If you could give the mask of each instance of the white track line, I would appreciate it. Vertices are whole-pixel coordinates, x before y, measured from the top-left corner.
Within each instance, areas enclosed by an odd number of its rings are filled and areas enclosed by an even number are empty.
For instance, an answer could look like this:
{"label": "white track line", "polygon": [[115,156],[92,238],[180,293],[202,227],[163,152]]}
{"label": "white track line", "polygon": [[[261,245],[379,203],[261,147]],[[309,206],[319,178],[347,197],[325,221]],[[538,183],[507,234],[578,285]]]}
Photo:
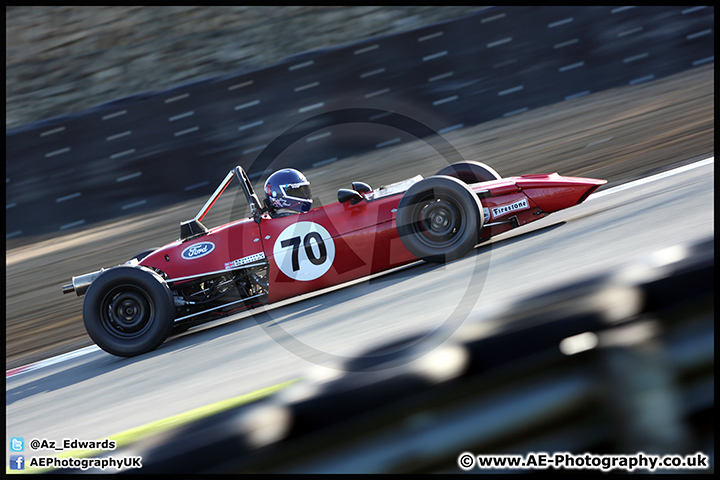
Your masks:
{"label": "white track line", "polygon": [[[703,160],[651,176],[616,186],[612,188],[595,193],[586,199],[586,202],[598,198],[642,185],[714,163],[714,156]],[[95,344],[81,349],[37,362],[25,366],[19,367],[6,371],[6,379],[20,374],[29,372],[88,354],[101,350]]]}
{"label": "white track line", "polygon": [[100,350],[99,346],[93,345],[91,346],[85,347],[78,350],[59,355],[54,357],[6,371],[6,379],[19,374],[28,372],[52,365],[88,354]]}
{"label": "white track line", "polygon": [[648,183],[665,178],[691,170],[695,168],[702,167],[714,163],[714,157],[709,157],[709,158],[671,170],[623,184],[590,195],[586,201],[599,198],[609,194],[616,193],[627,189],[632,188]]}

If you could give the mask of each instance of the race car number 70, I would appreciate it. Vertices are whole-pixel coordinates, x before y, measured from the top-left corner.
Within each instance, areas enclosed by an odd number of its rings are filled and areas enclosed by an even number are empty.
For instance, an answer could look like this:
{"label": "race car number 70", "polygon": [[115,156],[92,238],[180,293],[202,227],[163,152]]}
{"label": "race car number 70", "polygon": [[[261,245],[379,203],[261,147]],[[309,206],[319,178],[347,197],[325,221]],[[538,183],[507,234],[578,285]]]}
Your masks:
{"label": "race car number 70", "polygon": [[[315,232],[311,232],[306,235],[302,241],[307,258],[314,265],[320,265],[326,261],[327,257],[327,249],[319,233]],[[293,271],[299,270],[299,247],[301,243],[301,237],[297,236],[281,241],[281,247],[288,247],[292,246],[292,267]],[[311,240],[315,240],[315,241],[319,248],[319,255],[316,257],[313,251]]]}
{"label": "race car number 70", "polygon": [[335,247],[333,239],[325,228],[315,222],[298,222],[285,228],[275,241],[273,252],[276,263],[283,273],[294,280],[305,281],[315,280],[328,271],[334,260],[335,254]]}

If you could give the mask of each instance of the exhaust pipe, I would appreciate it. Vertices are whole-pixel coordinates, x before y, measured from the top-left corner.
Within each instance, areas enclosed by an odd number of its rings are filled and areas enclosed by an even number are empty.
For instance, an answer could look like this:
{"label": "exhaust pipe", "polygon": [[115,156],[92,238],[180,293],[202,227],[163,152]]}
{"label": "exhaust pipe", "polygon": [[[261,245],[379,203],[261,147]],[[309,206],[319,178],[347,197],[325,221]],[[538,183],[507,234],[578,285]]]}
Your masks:
{"label": "exhaust pipe", "polygon": [[74,291],[78,296],[84,295],[87,290],[92,282],[101,274],[106,270],[101,268],[101,270],[94,272],[78,276],[72,277],[72,283],[67,285],[62,286],[62,293],[65,294],[70,293]]}

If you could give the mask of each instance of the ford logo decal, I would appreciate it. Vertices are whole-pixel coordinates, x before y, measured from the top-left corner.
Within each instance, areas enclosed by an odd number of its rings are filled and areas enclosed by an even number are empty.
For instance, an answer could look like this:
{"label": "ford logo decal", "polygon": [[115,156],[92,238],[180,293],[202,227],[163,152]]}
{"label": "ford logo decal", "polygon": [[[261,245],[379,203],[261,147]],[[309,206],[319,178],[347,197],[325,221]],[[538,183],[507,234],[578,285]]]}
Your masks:
{"label": "ford logo decal", "polygon": [[196,259],[204,256],[209,254],[214,250],[215,246],[212,242],[199,242],[201,243],[194,244],[184,249],[181,254],[182,258],[188,260]]}

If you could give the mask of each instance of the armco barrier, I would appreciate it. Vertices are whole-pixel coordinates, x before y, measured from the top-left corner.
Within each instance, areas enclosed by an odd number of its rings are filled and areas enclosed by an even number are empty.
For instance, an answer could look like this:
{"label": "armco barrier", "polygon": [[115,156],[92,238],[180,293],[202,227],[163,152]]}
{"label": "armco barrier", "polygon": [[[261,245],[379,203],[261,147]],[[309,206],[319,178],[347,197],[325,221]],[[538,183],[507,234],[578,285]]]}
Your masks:
{"label": "armco barrier", "polygon": [[325,381],[307,379],[264,399],[151,437],[112,452],[112,456],[142,455],[143,469],[135,473],[400,473],[461,472],[456,460],[462,451],[483,454],[571,453],[680,455],[701,452],[710,457],[710,468],[694,472],[713,472],[714,388],[714,239],[691,245],[679,245],[636,260],[620,271],[609,272],[525,299],[481,323],[496,322],[492,330],[474,321],[463,325],[445,344],[419,357],[410,348],[378,365],[379,351],[394,349],[398,345],[384,345],[346,364],[346,370]]}
{"label": "armco barrier", "polygon": [[441,133],[614,87],[643,83],[714,61],[714,7],[493,7],[463,18],[335,49],[309,52],[262,70],[187,84],[171,90],[125,98],[71,116],[55,118],[6,131],[6,238],[68,231],[91,223],[162,206],[210,193],[218,179],[234,165],[241,164],[256,178],[284,164],[303,168],[349,155],[410,141],[413,137],[397,130],[366,125],[351,135],[342,126],[308,129],[307,136],[274,160],[261,164],[254,162],[266,145],[286,130],[312,116],[342,108],[373,108],[401,113]]}

